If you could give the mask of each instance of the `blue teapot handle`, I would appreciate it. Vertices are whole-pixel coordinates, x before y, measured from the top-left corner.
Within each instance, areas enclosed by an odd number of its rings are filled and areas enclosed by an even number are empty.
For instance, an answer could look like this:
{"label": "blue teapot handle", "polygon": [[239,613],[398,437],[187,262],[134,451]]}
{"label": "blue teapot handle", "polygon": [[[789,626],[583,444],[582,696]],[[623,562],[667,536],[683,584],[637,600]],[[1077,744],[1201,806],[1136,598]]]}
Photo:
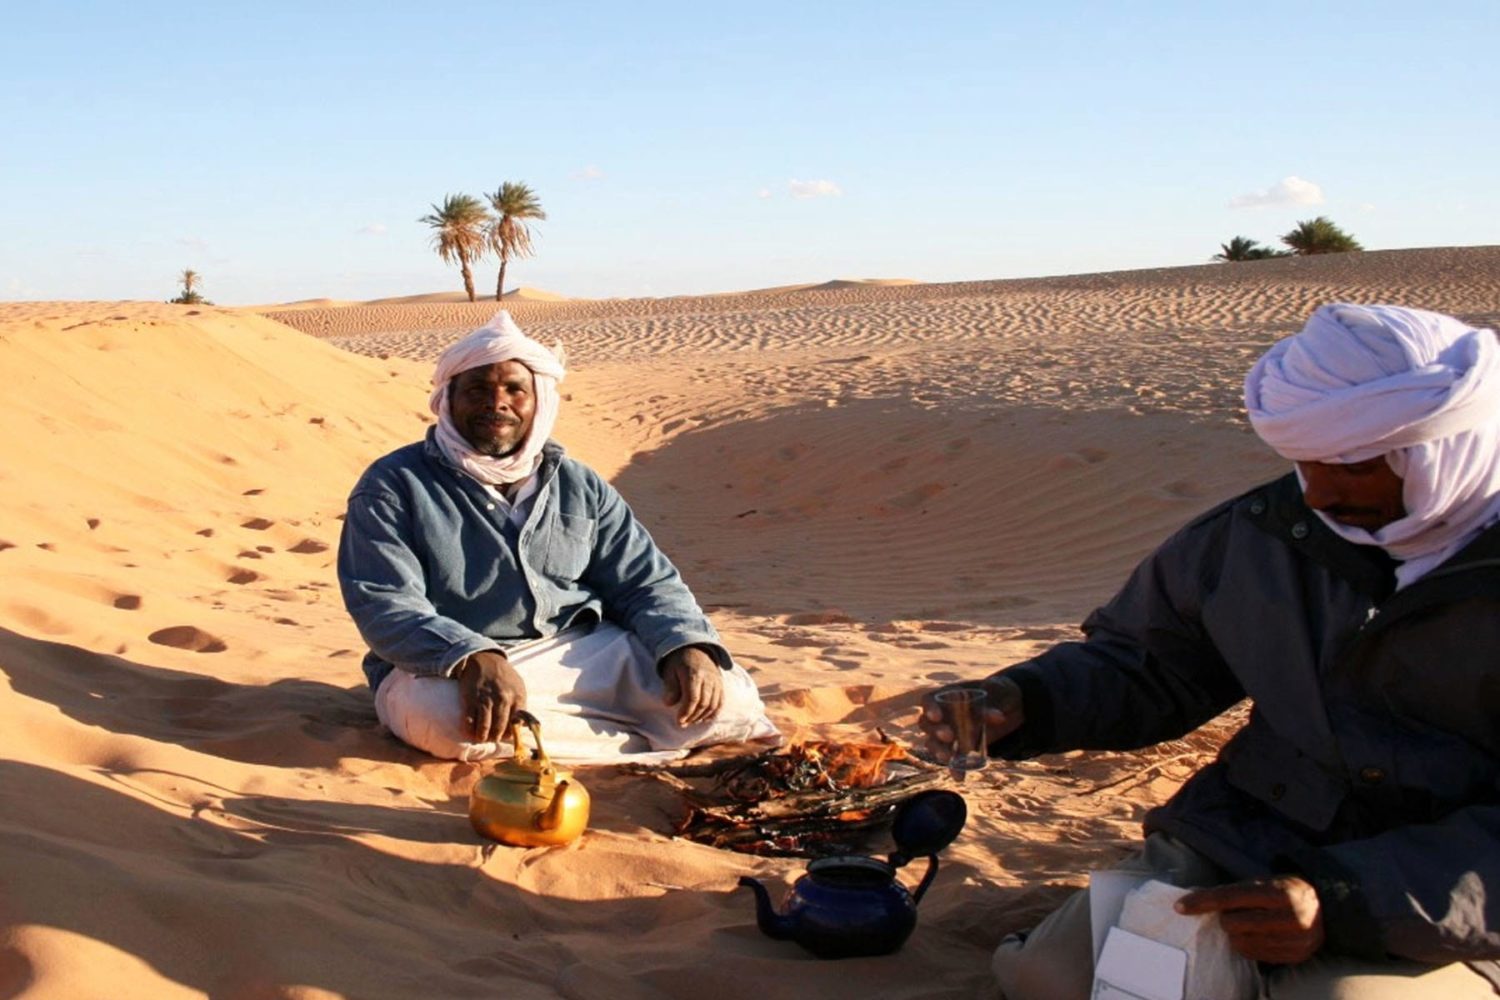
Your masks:
{"label": "blue teapot handle", "polygon": [[935,878],[938,867],[938,858],[936,854],[930,854],[928,858],[928,866],[916,889],[911,893],[914,905],[919,903],[925,893]]}

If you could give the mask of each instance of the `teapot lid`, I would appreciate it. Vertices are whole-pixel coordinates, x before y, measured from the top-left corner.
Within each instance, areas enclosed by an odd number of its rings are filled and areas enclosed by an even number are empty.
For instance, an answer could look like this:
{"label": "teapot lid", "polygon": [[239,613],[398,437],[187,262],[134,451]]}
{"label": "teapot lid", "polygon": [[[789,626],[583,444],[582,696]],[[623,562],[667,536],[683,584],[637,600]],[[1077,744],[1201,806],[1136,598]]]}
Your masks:
{"label": "teapot lid", "polygon": [[542,761],[533,757],[527,758],[519,754],[497,763],[491,772],[491,777],[503,781],[513,781],[530,785],[541,784],[549,785],[567,777],[566,773],[561,773],[548,761]]}
{"label": "teapot lid", "polygon": [[892,835],[899,850],[890,857],[890,864],[898,867],[917,857],[935,855],[952,842],[963,829],[967,818],[967,806],[963,797],[954,791],[943,789],[927,789],[900,803],[895,812],[892,824]]}

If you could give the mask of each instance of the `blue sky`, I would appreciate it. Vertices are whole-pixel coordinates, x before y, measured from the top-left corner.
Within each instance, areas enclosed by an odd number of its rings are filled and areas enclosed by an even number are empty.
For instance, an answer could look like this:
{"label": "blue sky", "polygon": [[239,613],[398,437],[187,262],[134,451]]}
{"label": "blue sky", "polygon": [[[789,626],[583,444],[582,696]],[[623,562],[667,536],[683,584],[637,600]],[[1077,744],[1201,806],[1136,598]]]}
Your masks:
{"label": "blue sky", "polygon": [[[1033,276],[1201,263],[1237,233],[1271,243],[1298,220],[1327,214],[1371,249],[1500,243],[1500,2],[1082,3],[551,3],[60,3],[10,5],[0,48],[0,299],[167,299],[183,267],[201,272],[207,296],[225,305],[323,297],[358,299],[459,289],[458,271],[439,262],[418,219],[448,193],[486,194],[508,180],[530,184],[550,216],[534,228],[537,256],[511,264],[508,282],[586,297],[687,294],[852,277],[897,277],[936,281]],[[495,265],[479,265],[476,285],[493,295]]]}

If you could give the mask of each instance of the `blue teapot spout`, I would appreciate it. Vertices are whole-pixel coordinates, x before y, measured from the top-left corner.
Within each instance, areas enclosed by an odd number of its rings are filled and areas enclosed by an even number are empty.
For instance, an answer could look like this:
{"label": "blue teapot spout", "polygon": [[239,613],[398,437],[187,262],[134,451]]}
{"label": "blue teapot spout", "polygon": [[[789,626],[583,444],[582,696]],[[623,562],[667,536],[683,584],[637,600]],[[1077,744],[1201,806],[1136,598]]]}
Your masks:
{"label": "blue teapot spout", "polygon": [[794,935],[793,920],[786,916],[779,914],[774,910],[768,890],[759,880],[748,876],[741,876],[738,881],[738,886],[752,889],[756,898],[757,923],[762,932],[771,938],[781,940],[791,939]]}

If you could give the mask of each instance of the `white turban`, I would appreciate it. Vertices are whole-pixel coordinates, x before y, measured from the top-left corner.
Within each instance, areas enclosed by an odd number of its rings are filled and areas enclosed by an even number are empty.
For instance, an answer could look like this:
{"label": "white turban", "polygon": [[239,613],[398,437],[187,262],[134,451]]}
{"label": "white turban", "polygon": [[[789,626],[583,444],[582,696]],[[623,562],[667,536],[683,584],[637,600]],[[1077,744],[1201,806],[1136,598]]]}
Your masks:
{"label": "white turban", "polygon": [[[480,482],[497,485],[519,482],[529,477],[539,466],[542,448],[552,432],[559,410],[558,385],[565,376],[564,359],[561,343],[550,349],[525,335],[503,309],[485,325],[448,347],[438,359],[429,404],[438,419],[436,442],[448,459]],[[453,422],[447,396],[451,380],[461,372],[510,360],[521,361],[533,374],[536,407],[531,429],[516,451],[504,457],[489,456],[472,449]]]}
{"label": "white turban", "polygon": [[1446,315],[1400,307],[1335,303],[1318,308],[1299,334],[1278,342],[1256,363],[1245,382],[1245,402],[1253,428],[1273,449],[1289,460],[1347,464],[1383,455],[1402,481],[1406,516],[1374,532],[1343,525],[1318,512],[1331,529],[1351,542],[1379,545],[1404,564],[1396,571],[1400,586],[1409,584],[1456,552],[1500,517],[1500,347],[1492,330],[1477,329]]}

